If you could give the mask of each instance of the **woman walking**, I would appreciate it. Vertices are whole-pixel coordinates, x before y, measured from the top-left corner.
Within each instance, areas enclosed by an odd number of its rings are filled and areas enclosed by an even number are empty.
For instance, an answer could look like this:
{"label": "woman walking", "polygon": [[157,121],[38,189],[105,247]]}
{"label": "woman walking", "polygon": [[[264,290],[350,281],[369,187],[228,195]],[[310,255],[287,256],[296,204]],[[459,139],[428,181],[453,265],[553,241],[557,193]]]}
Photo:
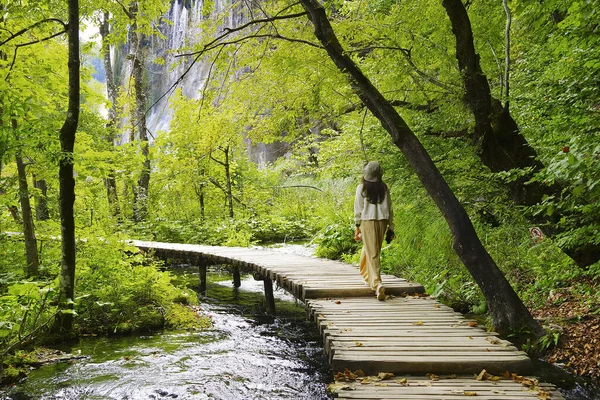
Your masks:
{"label": "woman walking", "polygon": [[381,280],[380,271],[380,254],[384,237],[389,242],[393,237],[393,219],[392,206],[388,187],[382,180],[382,171],[378,162],[372,161],[365,165],[363,172],[362,183],[358,185],[355,196],[354,209],[357,240],[362,234],[363,247],[360,259],[360,272],[364,280],[376,294],[377,299],[382,301],[386,299],[385,288]]}

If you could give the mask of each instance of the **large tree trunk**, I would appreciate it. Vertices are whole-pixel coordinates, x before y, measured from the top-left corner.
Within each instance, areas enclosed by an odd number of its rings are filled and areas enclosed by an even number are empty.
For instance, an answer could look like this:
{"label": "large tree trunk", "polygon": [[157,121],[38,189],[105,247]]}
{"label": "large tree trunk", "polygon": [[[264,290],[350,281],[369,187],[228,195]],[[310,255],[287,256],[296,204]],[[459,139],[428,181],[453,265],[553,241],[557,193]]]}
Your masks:
{"label": "large tree trunk", "polygon": [[137,23],[134,21],[137,16],[137,2],[131,6],[130,12],[134,19],[131,29],[131,46],[133,54],[133,66],[132,70],[133,74],[135,98],[135,125],[137,126],[138,138],[140,142],[140,149],[144,159],[140,176],[138,180],[137,186],[134,190],[134,221],[139,222],[146,219],[148,211],[148,193],[150,177],[149,143],[148,138],[145,112],[146,106],[146,94],[144,88],[144,74],[143,70],[144,58],[142,46],[142,42],[144,37],[142,33],[137,32]]}
{"label": "large tree trunk", "polygon": [[[108,42],[108,36],[110,31],[109,18],[109,13],[105,11],[103,15],[103,20],[100,26],[100,32],[102,40],[102,48],[108,98],[111,102],[111,106],[108,111],[108,117],[106,141],[108,142],[109,148],[113,149],[115,136],[114,132],[118,125],[117,116],[117,100],[118,95],[111,61],[110,46]],[[111,168],[104,180],[110,212],[113,217],[120,217],[120,208],[118,198],[117,188],[114,169]]]}
{"label": "large tree trunk", "polygon": [[[20,154],[18,153],[16,158],[19,186],[19,197],[21,208],[22,219],[26,253],[26,258],[27,266],[25,272],[27,277],[33,277],[38,275],[39,271],[39,259],[31,206],[29,196],[29,192],[27,180],[26,167]],[[17,122],[13,121],[13,126],[14,128]]]}
{"label": "large tree trunk", "polygon": [[443,178],[427,152],[417,138],[394,108],[372,84],[342,48],[327,17],[324,9],[317,0],[300,0],[315,28],[315,34],[339,69],[347,75],[354,90],[366,106],[378,119],[391,136],[394,143],[402,152],[416,173],[421,182],[444,216],[452,232],[454,249],[481,289],[487,301],[493,325],[502,334],[528,327],[533,332],[540,334],[542,329],[533,318],[481,243],[464,209]]}
{"label": "large tree trunk", "polygon": [[68,108],[66,117],[60,132],[60,139],[62,156],[59,163],[59,180],[60,192],[59,197],[62,243],[62,256],[60,278],[60,307],[63,312],[58,314],[56,327],[62,332],[71,331],[73,319],[73,308],[76,262],[75,226],[74,221],[75,182],[73,174],[73,152],[80,111],[80,70],[79,47],[79,0],[68,0],[68,13],[69,17],[68,30],[68,65],[69,77]]}
{"label": "large tree trunk", "polygon": [[[475,50],[471,25],[467,11],[461,0],[443,0],[443,5],[451,23],[453,32],[456,38],[456,56],[465,88],[464,100],[474,115],[475,120],[474,143],[479,146],[481,161],[493,172],[508,171],[512,169],[520,169],[531,168],[531,173],[517,179],[509,184],[513,199],[519,205],[533,205],[541,202],[545,195],[560,195],[561,189],[558,185],[548,186],[538,182],[527,183],[534,173],[542,169],[543,165],[537,158],[537,153],[521,133],[517,124],[510,114],[508,99],[503,107],[499,100],[493,99],[486,75],[482,72],[478,55]],[[586,266],[600,260],[600,245],[589,244],[573,248],[565,246],[561,249],[580,266]],[[541,221],[538,217],[533,223],[545,223],[548,233],[557,233],[555,221],[547,219]],[[508,93],[509,82],[504,82]],[[506,80],[509,72],[505,72]]]}
{"label": "large tree trunk", "polygon": [[[486,76],[481,69],[478,55],[475,50],[472,31],[469,17],[461,0],[444,0],[443,4],[449,17],[456,40],[456,56],[463,79],[465,89],[464,100],[473,113],[475,120],[475,128],[473,138],[474,143],[480,148],[480,155],[484,164],[493,172],[506,171],[516,168],[525,168],[530,167],[537,171],[543,166],[537,159],[537,154],[520,132],[507,107],[502,107],[500,101],[492,98],[488,80]],[[523,181],[511,185],[514,200],[518,204],[532,205],[541,199],[545,189],[541,186],[531,185],[525,186]]]}

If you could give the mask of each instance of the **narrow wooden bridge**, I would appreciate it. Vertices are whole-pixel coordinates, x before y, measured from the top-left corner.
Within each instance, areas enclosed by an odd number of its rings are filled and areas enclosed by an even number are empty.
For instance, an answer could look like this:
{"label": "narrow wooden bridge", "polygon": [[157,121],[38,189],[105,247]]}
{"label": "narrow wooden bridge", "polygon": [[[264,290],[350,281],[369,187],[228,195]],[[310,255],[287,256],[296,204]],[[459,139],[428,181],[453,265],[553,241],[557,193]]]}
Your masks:
{"label": "narrow wooden bridge", "polygon": [[133,245],[160,258],[187,261],[199,265],[201,285],[205,290],[207,266],[213,264],[227,265],[232,268],[235,286],[240,286],[240,271],[254,274],[255,279],[264,280],[265,294],[268,310],[274,313],[273,281],[306,304],[308,314],[316,323],[323,336],[324,348],[336,378],[336,394],[339,399],[425,399],[440,400],[475,396],[479,399],[493,400],[564,399],[551,385],[540,383],[534,378],[522,376],[532,372],[532,363],[527,355],[494,333],[486,331],[450,308],[425,295],[422,285],[389,275],[381,276],[389,298],[384,302],[378,301],[372,292],[363,282],[356,266],[334,261],[259,249],[132,241]]}

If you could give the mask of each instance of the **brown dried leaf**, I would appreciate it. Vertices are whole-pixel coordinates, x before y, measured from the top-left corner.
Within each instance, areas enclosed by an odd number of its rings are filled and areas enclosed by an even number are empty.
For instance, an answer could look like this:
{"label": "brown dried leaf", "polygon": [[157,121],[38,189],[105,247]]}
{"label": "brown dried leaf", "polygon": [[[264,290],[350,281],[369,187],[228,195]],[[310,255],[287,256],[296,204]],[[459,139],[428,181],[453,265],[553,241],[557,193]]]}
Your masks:
{"label": "brown dried leaf", "polygon": [[438,381],[439,380],[439,376],[436,375],[432,373],[428,373],[427,375],[430,379],[430,380],[434,381]]}
{"label": "brown dried leaf", "polygon": [[342,390],[356,390],[355,386],[344,383],[339,383],[335,382],[337,383],[332,383],[328,385],[327,386],[327,392],[331,393],[335,393]]}
{"label": "brown dried leaf", "polygon": [[384,380],[389,378],[393,378],[395,375],[393,373],[385,372],[380,372],[377,376],[379,379]]}

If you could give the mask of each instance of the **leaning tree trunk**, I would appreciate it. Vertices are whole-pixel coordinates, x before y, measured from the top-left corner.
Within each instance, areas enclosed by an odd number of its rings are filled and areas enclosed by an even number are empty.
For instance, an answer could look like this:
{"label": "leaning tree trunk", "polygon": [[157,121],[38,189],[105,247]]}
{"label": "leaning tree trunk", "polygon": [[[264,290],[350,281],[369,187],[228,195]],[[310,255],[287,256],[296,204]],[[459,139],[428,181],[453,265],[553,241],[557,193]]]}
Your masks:
{"label": "leaning tree trunk", "polygon": [[[25,244],[27,266],[25,272],[27,277],[33,277],[38,275],[39,271],[39,259],[31,206],[29,195],[29,190],[27,180],[26,167],[20,154],[18,153],[16,158],[19,186],[19,197],[21,208],[23,229]],[[14,128],[17,122],[13,121],[13,126]]]}
{"label": "leaning tree trunk", "polygon": [[60,131],[61,155],[59,163],[59,180],[60,192],[59,197],[62,243],[62,256],[60,278],[60,307],[62,312],[58,314],[56,326],[61,332],[67,332],[71,330],[73,321],[73,308],[76,262],[76,249],[74,216],[75,182],[73,172],[73,152],[80,111],[80,70],[79,47],[79,5],[78,0],[68,0],[68,72],[69,76],[68,107],[66,118]]}
{"label": "leaning tree trunk", "polygon": [[394,108],[373,85],[342,48],[328,19],[324,9],[317,0],[300,0],[315,28],[315,34],[339,69],[347,75],[351,85],[364,104],[378,119],[391,136],[394,143],[402,152],[416,173],[421,182],[444,216],[452,232],[454,249],[481,289],[487,301],[493,324],[498,331],[503,334],[526,327],[537,334],[541,333],[541,328],[533,318],[481,243],[466,212],[449,187],[421,143]]}
{"label": "leaning tree trunk", "polygon": [[[110,100],[111,106],[108,110],[108,122],[106,127],[108,132],[105,138],[111,151],[113,150],[115,136],[114,132],[118,125],[117,116],[117,110],[118,98],[117,87],[115,83],[114,74],[111,61],[110,46],[108,42],[109,28],[110,30],[109,19],[109,13],[105,11],[103,15],[103,20],[100,26],[100,31],[102,42],[103,60],[105,72],[108,99]],[[114,169],[110,168],[107,175],[104,180],[110,212],[113,217],[120,217],[120,210]]]}
{"label": "leaning tree trunk", "polygon": [[[474,115],[475,123],[474,142],[480,149],[480,156],[483,163],[493,172],[508,171],[514,169],[531,168],[531,174],[519,178],[509,184],[513,199],[518,205],[533,205],[541,202],[545,195],[560,195],[562,188],[557,185],[548,186],[538,182],[527,183],[534,173],[542,169],[543,165],[537,158],[537,153],[521,133],[517,124],[510,114],[508,99],[503,107],[500,101],[493,98],[486,75],[482,72],[478,55],[475,50],[469,16],[461,0],[443,0],[443,5],[450,20],[456,40],[456,56],[465,88],[464,100]],[[591,265],[600,259],[600,244],[590,244],[573,248],[568,245],[563,246],[562,250],[581,266]],[[545,223],[550,233],[559,233],[554,220],[545,219],[540,221],[538,216],[534,223]],[[504,78],[508,80],[508,64]],[[509,86],[508,81],[505,84],[507,95]]]}

